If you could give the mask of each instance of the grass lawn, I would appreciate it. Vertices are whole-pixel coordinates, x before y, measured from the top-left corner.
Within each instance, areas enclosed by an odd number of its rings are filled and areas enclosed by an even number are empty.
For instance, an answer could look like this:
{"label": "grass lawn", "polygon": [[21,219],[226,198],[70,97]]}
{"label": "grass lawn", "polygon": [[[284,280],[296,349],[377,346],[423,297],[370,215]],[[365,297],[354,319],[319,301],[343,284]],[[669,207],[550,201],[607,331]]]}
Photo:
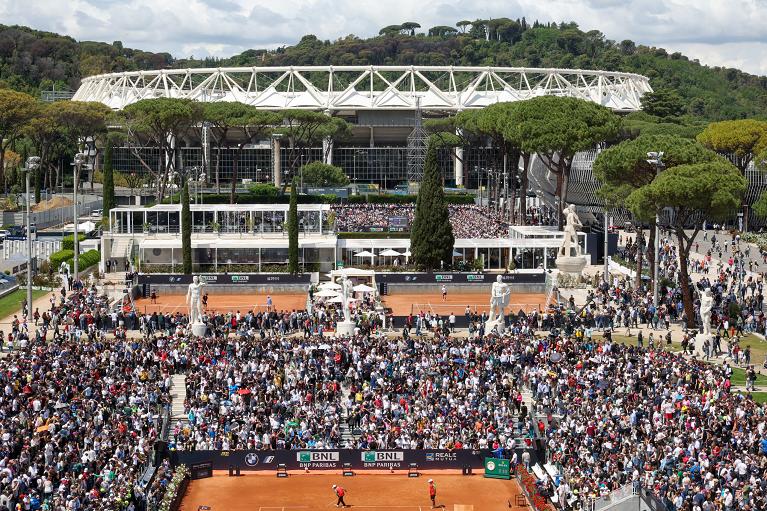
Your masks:
{"label": "grass lawn", "polygon": [[753,392],[752,394],[751,392],[751,397],[755,403],[759,404],[763,404],[767,403],[767,392]]}
{"label": "grass lawn", "polygon": [[[745,386],[745,370],[740,368],[733,368],[733,373],[731,379],[731,384],[738,386]],[[763,374],[757,374],[756,385],[757,388],[767,388],[767,377]]]}
{"label": "grass lawn", "polygon": [[[1,298],[0,299],[0,320],[21,310],[23,300],[26,298],[26,289],[19,289]],[[33,300],[50,293],[50,291],[37,290],[33,290]]]}

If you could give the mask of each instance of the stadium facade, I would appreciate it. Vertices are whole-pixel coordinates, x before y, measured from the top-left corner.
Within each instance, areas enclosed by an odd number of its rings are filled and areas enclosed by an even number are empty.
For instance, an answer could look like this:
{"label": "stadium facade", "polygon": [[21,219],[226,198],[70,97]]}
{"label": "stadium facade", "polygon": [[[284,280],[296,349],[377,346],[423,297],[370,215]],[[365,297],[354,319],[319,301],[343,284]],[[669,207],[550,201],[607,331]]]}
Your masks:
{"label": "stadium facade", "polygon": [[[351,136],[340,142],[327,141],[322,147],[306,148],[299,157],[299,164],[316,160],[323,160],[342,167],[354,183],[373,183],[389,189],[412,178],[413,155],[422,150],[423,138],[418,138],[420,120],[447,116],[468,109],[480,108],[499,102],[518,101],[545,95],[579,97],[625,113],[639,110],[642,95],[652,90],[646,77],[629,73],[584,70],[496,67],[417,66],[297,66],[164,70],[105,74],[84,78],[73,100],[97,101],[118,110],[143,99],[163,97],[186,98],[202,102],[240,101],[266,110],[311,109],[342,118],[351,125]],[[208,181],[230,182],[235,149],[216,148],[204,126],[188,132],[178,143],[178,166],[208,168]],[[290,164],[285,143],[276,138],[249,144],[239,155],[238,178],[257,182],[283,182]],[[492,150],[488,147],[474,146],[440,153],[446,184],[474,189],[478,187],[492,164]],[[164,156],[158,148],[122,148],[115,150],[112,161],[117,170],[141,173],[144,165],[158,166]]]}

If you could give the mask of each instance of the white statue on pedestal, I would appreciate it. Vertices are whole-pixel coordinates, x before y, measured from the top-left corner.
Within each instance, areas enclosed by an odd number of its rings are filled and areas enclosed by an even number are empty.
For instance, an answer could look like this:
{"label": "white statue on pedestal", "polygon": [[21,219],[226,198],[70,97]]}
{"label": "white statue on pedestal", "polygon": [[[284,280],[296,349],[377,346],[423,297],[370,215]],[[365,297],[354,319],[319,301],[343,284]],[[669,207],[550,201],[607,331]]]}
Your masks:
{"label": "white statue on pedestal", "polygon": [[703,325],[702,332],[705,336],[711,336],[711,312],[713,305],[714,298],[713,298],[710,287],[704,290],[701,296],[700,313]]}
{"label": "white statue on pedestal", "polygon": [[193,276],[193,282],[189,285],[186,300],[186,301],[189,306],[189,323],[192,325],[202,323],[201,320],[203,314],[201,296],[202,298],[202,289],[205,285],[205,283],[200,281],[199,276]]}
{"label": "white statue on pedestal", "polygon": [[562,243],[558,251],[558,255],[556,261],[557,268],[562,272],[574,275],[580,275],[586,264],[582,251],[578,241],[577,229],[583,226],[576,213],[574,205],[570,205],[563,210],[566,224],[564,228],[564,234]]}
{"label": "white statue on pedestal", "polygon": [[581,247],[578,242],[577,229],[583,226],[575,211],[575,206],[571,204],[564,209],[563,212],[566,224],[564,230],[564,237],[558,253],[559,257],[577,257],[582,255]]}
{"label": "white statue on pedestal", "polygon": [[343,297],[342,309],[344,316],[344,322],[351,322],[351,314],[349,305],[349,301],[353,296],[353,286],[351,281],[345,275],[342,281],[342,299]]}
{"label": "white statue on pedestal", "polygon": [[350,336],[354,334],[356,324],[351,318],[351,314],[349,306],[349,302],[353,296],[353,284],[345,275],[341,284],[341,297],[343,301],[341,305],[343,313],[344,319],[343,321],[339,321],[336,326],[336,334],[342,336]]}
{"label": "white statue on pedestal", "polygon": [[511,290],[509,286],[502,281],[502,275],[497,275],[496,282],[492,283],[489,316],[485,326],[489,330],[495,326],[504,324],[505,310],[509,303]]}

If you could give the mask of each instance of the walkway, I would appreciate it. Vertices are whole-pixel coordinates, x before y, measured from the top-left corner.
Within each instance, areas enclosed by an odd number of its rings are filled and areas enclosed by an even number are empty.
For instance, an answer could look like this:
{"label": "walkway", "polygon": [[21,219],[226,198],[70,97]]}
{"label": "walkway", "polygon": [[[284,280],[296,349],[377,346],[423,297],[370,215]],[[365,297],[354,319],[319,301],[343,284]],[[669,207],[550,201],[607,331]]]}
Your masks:
{"label": "walkway", "polygon": [[186,391],[186,375],[182,374],[175,374],[171,376],[170,394],[171,400],[171,423],[175,424],[178,420],[183,424],[189,421],[185,411]]}

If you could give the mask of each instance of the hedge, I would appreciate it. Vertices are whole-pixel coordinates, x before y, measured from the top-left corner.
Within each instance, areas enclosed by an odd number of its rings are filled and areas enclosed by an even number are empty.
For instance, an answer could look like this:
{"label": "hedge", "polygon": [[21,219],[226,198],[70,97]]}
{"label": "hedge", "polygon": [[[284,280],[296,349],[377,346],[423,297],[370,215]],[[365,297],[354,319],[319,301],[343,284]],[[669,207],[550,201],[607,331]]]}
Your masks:
{"label": "hedge", "polygon": [[[67,249],[55,252],[49,257],[51,266],[54,271],[58,271],[59,268],[62,262],[67,262],[73,272],[74,268],[73,262],[74,256],[74,251]],[[82,271],[90,267],[99,263],[101,259],[100,251],[93,249],[81,254],[78,261],[78,271]]]}
{"label": "hedge", "polygon": [[[74,251],[74,235],[72,234],[63,237],[62,242],[62,250],[67,250]],[[80,243],[86,239],[86,235],[80,233],[79,238]]]}
{"label": "hedge", "polygon": [[99,263],[101,259],[100,251],[93,249],[80,255],[79,260],[79,266],[78,270],[82,271],[95,265]]}
{"label": "hedge", "polygon": [[58,271],[59,267],[60,267],[62,262],[69,262],[71,267],[71,261],[73,258],[75,252],[71,249],[62,249],[62,250],[52,253],[49,258],[52,267],[54,271]]}

